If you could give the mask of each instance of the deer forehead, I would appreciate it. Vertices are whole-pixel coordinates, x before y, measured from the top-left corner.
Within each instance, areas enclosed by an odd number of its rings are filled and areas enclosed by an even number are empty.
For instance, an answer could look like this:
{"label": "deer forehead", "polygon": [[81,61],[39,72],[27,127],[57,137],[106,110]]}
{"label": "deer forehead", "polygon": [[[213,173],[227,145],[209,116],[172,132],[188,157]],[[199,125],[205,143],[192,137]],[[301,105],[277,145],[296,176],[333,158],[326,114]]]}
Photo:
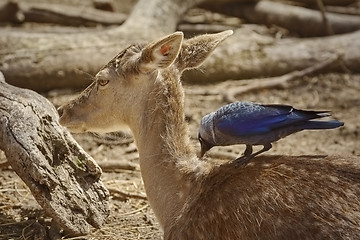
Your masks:
{"label": "deer forehead", "polygon": [[99,77],[103,75],[107,76],[112,74],[112,70],[119,74],[123,74],[122,75],[126,74],[137,73],[138,71],[138,65],[137,67],[138,62],[137,60],[141,55],[141,51],[144,47],[146,45],[142,44],[133,44],[135,45],[131,45],[123,50],[117,55],[106,65],[103,68],[98,74],[100,74]]}

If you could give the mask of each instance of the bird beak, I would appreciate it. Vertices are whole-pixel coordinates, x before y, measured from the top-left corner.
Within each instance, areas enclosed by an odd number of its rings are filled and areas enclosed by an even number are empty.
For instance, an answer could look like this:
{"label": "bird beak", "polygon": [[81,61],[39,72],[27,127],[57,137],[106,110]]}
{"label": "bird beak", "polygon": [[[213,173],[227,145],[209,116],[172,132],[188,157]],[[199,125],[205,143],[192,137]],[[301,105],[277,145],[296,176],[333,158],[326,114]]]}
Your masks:
{"label": "bird beak", "polygon": [[203,157],[206,152],[212,148],[212,146],[211,146],[205,142],[204,141],[200,141],[201,148],[200,157],[201,158]]}

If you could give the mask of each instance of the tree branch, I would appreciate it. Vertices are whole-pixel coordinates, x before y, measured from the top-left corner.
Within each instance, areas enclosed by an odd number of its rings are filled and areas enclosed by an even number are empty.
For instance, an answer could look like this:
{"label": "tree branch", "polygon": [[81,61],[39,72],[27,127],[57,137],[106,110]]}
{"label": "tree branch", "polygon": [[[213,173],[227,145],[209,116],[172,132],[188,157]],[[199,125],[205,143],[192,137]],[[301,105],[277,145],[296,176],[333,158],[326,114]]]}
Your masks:
{"label": "tree branch", "polygon": [[[94,74],[122,49],[135,42],[150,41],[158,37],[175,31],[177,22],[185,10],[205,0],[192,1],[140,0],[126,22],[118,27],[100,31],[68,34],[51,34],[20,32],[9,31],[5,29],[0,30],[0,71],[4,72],[8,82],[14,85],[41,91],[45,91],[56,88],[82,88],[89,84],[82,72]],[[276,39],[270,36],[257,34],[255,31],[244,28],[236,30],[236,34],[228,39],[215,50],[212,56],[204,64],[201,73],[193,70],[186,73],[183,77],[184,81],[209,82],[227,79],[236,79],[257,78],[265,76],[278,76],[294,70],[303,69],[315,63],[323,60],[323,54],[334,53],[334,49],[342,54],[344,63],[351,71],[360,71],[359,32],[330,37],[306,39]],[[320,16],[321,28],[324,27]]]}
{"label": "tree branch", "polygon": [[326,14],[325,8],[323,3],[322,0],[316,0],[318,7],[321,13],[325,29],[326,29],[327,35],[333,35],[334,33],[327,17]]}
{"label": "tree branch", "polygon": [[133,193],[130,193],[118,190],[119,189],[109,188],[110,193],[113,195],[119,195],[114,197],[122,199],[123,201],[128,199],[131,198],[138,199],[147,200],[147,199],[146,195],[142,195]]}
{"label": "tree branch", "polygon": [[[296,71],[291,72],[281,76],[268,78],[264,79],[255,79],[244,81],[245,80],[237,81],[236,86],[229,86],[229,83],[225,85],[228,82],[224,82],[223,86],[223,91],[221,91],[223,96],[224,101],[231,102],[237,101],[236,96],[247,92],[256,90],[267,89],[278,87],[285,88],[289,87],[291,81],[314,73],[323,70],[333,64],[337,61],[339,61],[339,57],[336,56],[302,70]],[[235,83],[235,80],[230,82]]]}
{"label": "tree branch", "polygon": [[9,31],[5,29],[0,29],[0,69],[4,74],[8,82],[16,86],[30,88],[39,91],[45,91],[55,88],[82,88],[89,83],[82,78],[80,72],[95,73],[122,49],[135,42],[150,41],[167,33],[175,31],[178,18],[188,9],[196,4],[203,2],[204,0],[187,1],[178,0],[174,1],[160,0],[140,0],[137,4],[127,20],[124,24],[118,27],[94,32],[87,32],[68,34],[51,34],[20,32]]}
{"label": "tree branch", "polygon": [[[246,19],[248,22],[269,25],[276,25],[287,29],[293,33],[298,34],[303,37],[326,36],[327,32],[320,12],[302,7],[290,5],[278,2],[264,0],[254,3],[241,5],[234,3],[214,5],[208,9],[219,12]],[[360,29],[360,16],[331,13],[327,13],[326,17],[334,33],[339,34],[352,32]]]}
{"label": "tree branch", "polygon": [[1,6],[0,7],[0,21],[18,23],[28,22],[49,23],[72,26],[80,26],[78,25],[93,27],[99,24],[107,26],[108,25],[120,25],[125,21],[127,17],[125,14],[108,12],[86,7],[76,7],[62,4],[46,3],[32,3],[9,1]]}
{"label": "tree branch", "polygon": [[233,35],[224,41],[203,64],[202,71],[192,70],[184,73],[183,77],[190,82],[203,83],[208,83],[222,81],[225,79],[247,79],[276,76],[279,76],[295,70],[304,69],[327,59],[329,56],[338,55],[342,56],[342,66],[335,66],[328,71],[342,71],[344,67],[353,72],[359,72],[360,68],[360,40],[360,31],[348,34],[306,39],[281,39],[277,40],[272,37],[261,35],[249,29],[243,28],[235,31]]}
{"label": "tree branch", "polygon": [[216,90],[212,91],[196,91],[189,89],[186,90],[186,94],[199,95],[222,95],[225,102],[233,102],[237,101],[236,96],[249,92],[264,89],[276,88],[277,87],[285,88],[289,87],[291,81],[323,70],[342,60],[339,56],[333,56],[328,59],[322,62],[316,64],[305,69],[288,73],[281,76],[266,78],[253,79],[241,80],[229,80],[221,83],[217,85]]}

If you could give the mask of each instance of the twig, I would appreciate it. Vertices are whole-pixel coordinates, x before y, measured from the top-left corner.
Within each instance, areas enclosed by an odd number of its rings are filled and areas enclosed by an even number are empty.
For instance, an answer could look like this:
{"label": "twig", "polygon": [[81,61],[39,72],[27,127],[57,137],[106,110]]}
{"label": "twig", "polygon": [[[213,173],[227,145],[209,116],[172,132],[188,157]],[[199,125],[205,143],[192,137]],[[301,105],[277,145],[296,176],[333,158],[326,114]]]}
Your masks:
{"label": "twig", "polygon": [[341,66],[341,58],[340,54],[335,56],[331,57],[324,61],[299,71],[294,71],[281,76],[274,77],[268,78],[252,79],[242,80],[229,80],[218,85],[217,90],[196,90],[196,91],[189,89],[186,90],[186,94],[197,95],[222,95],[224,102],[232,102],[237,101],[235,96],[243,94],[248,92],[279,87],[282,88],[287,88],[290,81],[312,74],[318,71],[322,70],[338,61]]}
{"label": "twig", "polygon": [[316,0],[317,4],[322,16],[323,22],[325,26],[327,34],[329,35],[333,35],[334,33],[334,32],[330,24],[326,15],[325,8],[323,3],[322,0]]}
{"label": "twig", "polygon": [[122,214],[119,214],[123,216],[127,215],[131,215],[141,211],[147,208],[148,207],[150,206],[148,205],[146,205],[142,207],[133,211]]}
{"label": "twig", "polygon": [[112,171],[120,169],[123,170],[135,170],[139,168],[138,165],[128,161],[124,160],[118,161],[118,160],[116,161],[103,161],[98,163],[100,167],[101,167],[103,171]]}
{"label": "twig", "polygon": [[233,80],[229,82],[225,82],[223,83],[220,91],[223,96],[223,100],[227,102],[233,102],[238,100],[234,97],[237,95],[256,90],[273,88],[278,87],[286,88],[289,86],[289,82],[293,80],[307,75],[312,74],[325,68],[339,60],[341,56],[337,56],[327,59],[327,60],[314,65],[299,71],[294,71],[287,74],[281,76],[262,79],[244,80]]}
{"label": "twig", "polygon": [[147,200],[147,197],[144,195],[135,194],[131,193],[127,193],[117,189],[112,188],[108,188],[109,192],[113,195],[114,194],[121,195],[117,197],[123,199],[132,198],[146,200]]}
{"label": "twig", "polygon": [[108,12],[86,7],[80,8],[62,4],[42,3],[31,3],[14,1],[10,1],[6,4],[0,6],[0,16],[0,21],[16,22],[17,23],[30,22],[53,23],[63,25],[77,26],[81,25],[86,26],[95,26],[99,24],[107,26],[110,25],[119,25],[123,23],[127,17],[125,14]]}
{"label": "twig", "polygon": [[334,58],[330,58],[327,60],[299,71],[294,71],[284,75],[278,77],[274,77],[265,79],[258,79],[250,80],[250,82],[245,82],[245,85],[230,88],[225,86],[224,89],[231,89],[227,91],[223,91],[223,97],[224,101],[228,102],[232,102],[237,101],[235,97],[237,95],[243,94],[243,93],[255,90],[272,88],[279,87],[285,88],[288,87],[290,81],[308,75],[325,68],[333,63],[338,60],[338,57]]}

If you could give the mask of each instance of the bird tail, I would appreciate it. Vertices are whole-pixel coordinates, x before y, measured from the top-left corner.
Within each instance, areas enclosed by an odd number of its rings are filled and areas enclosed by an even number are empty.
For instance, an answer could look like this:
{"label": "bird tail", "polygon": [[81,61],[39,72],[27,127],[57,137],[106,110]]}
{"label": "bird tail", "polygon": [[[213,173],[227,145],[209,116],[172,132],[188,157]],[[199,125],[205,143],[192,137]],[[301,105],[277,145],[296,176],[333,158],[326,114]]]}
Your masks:
{"label": "bird tail", "polygon": [[329,121],[308,121],[303,125],[303,129],[311,130],[312,129],[330,129],[337,128],[344,125],[344,123],[336,120],[331,120]]}
{"label": "bird tail", "polygon": [[309,120],[311,119],[327,117],[331,116],[330,111],[314,111],[293,109],[295,110],[293,112],[297,115]]}

